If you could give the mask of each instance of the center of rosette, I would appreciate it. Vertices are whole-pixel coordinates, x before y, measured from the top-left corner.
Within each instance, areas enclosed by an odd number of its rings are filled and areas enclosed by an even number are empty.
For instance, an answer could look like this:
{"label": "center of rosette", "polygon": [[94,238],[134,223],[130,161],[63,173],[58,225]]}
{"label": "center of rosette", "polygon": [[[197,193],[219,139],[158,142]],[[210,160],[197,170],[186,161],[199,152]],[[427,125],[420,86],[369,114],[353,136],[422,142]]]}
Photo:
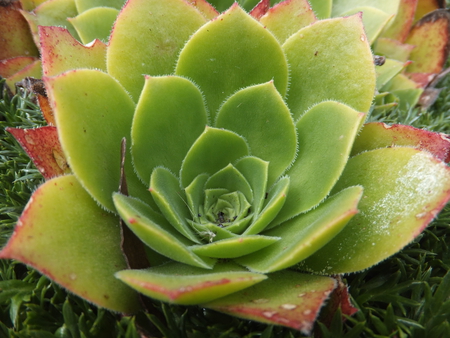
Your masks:
{"label": "center of rosette", "polygon": [[207,195],[203,209],[205,210],[205,217],[207,222],[211,222],[216,224],[220,227],[225,228],[231,225],[236,221],[239,221],[249,215],[251,211],[251,206],[245,197],[241,192],[237,191],[229,193],[225,193],[216,198],[217,190],[219,189],[212,189],[207,192]]}

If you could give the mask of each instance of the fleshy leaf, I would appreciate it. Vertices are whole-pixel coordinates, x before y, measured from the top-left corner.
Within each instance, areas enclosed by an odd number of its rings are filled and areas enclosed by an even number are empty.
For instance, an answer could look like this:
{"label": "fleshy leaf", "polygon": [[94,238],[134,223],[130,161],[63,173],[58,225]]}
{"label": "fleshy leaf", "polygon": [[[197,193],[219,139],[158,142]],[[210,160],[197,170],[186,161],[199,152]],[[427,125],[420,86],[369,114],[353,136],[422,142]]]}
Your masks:
{"label": "fleshy leaf", "polygon": [[31,57],[25,56],[21,56],[23,57],[18,57],[10,58],[5,60],[1,60],[0,65],[0,74],[3,78],[7,78],[14,75],[17,72],[32,64],[33,63],[38,60],[38,58],[30,56]]}
{"label": "fleshy leaf", "polygon": [[257,20],[260,20],[261,17],[266,14],[270,7],[270,0],[262,0],[257,3],[257,4],[249,13],[251,16]]}
{"label": "fleshy leaf", "polygon": [[75,0],[75,2],[78,12],[81,13],[95,7],[112,7],[117,9],[121,9],[121,8],[125,2],[124,0]]}
{"label": "fleshy leaf", "polygon": [[[372,53],[365,34],[360,13],[350,17],[322,20],[302,29],[287,40],[283,47],[290,65],[290,73],[291,77],[289,93],[287,101],[295,120],[305,113],[311,106],[325,100],[335,100],[344,103],[361,112],[367,112],[371,105],[375,89],[375,72]],[[320,40],[316,37],[320,35]]]}
{"label": "fleshy leaf", "polygon": [[351,155],[353,156],[365,151],[388,147],[399,146],[410,146],[422,150],[426,150],[442,161],[446,161],[449,155],[450,149],[450,140],[447,135],[416,128],[406,125],[401,125],[397,124],[390,126],[380,122],[366,123],[355,140]]}
{"label": "fleshy leaf", "polygon": [[420,20],[422,18],[429,13],[433,11],[441,8],[445,8],[445,1],[443,0],[418,0],[414,21],[416,22]]}
{"label": "fleshy leaf", "polygon": [[372,6],[358,6],[348,11],[339,15],[342,16],[349,16],[357,13],[362,12],[364,28],[368,39],[371,45],[379,35],[388,22],[393,19],[393,15],[385,12]]}
{"label": "fleshy leaf", "polygon": [[248,155],[249,151],[248,146],[244,139],[238,135],[230,131],[208,127],[204,131],[192,146],[183,161],[180,174],[182,186],[186,187],[200,174],[206,173],[210,175],[214,173],[240,158]]}
{"label": "fleshy leaf", "polygon": [[201,258],[187,248],[194,243],[182,235],[169,224],[166,219],[154,211],[146,204],[134,198],[115,193],[113,197],[115,205],[121,217],[130,228],[145,244],[158,253],[176,261],[210,270],[216,261],[209,258]]}
{"label": "fleshy leaf", "polygon": [[377,89],[379,90],[395,76],[401,72],[403,68],[407,66],[410,62],[404,63],[399,61],[388,59],[387,58],[385,62],[382,66],[378,66],[376,67],[377,73]]}
{"label": "fleshy leaf", "polygon": [[14,136],[14,137],[25,150],[45,179],[49,179],[56,176],[60,176],[71,172],[70,171],[59,141],[56,127],[46,126],[41,128],[31,129],[7,128],[6,130]]}
{"label": "fleshy leaf", "polygon": [[[174,66],[181,49],[189,38],[206,20],[196,9],[185,1],[175,0],[130,0],[125,5],[115,23],[110,39],[107,54],[107,64],[108,72],[122,84],[136,102],[144,84],[143,74],[154,76],[173,73]],[[142,20],[142,13],[152,13],[147,15],[145,20]],[[145,36],[145,43],[142,43],[142,36]]]}
{"label": "fleshy leaf", "polygon": [[120,233],[118,217],[108,213],[100,208],[81,186],[73,175],[67,175],[52,179],[46,182],[35,191],[18,222],[14,233],[7,245],[0,253],[0,259],[10,258],[18,260],[33,267],[72,292],[100,306],[114,311],[133,312],[139,309],[137,298],[134,292],[114,278],[114,273],[127,267],[120,248]]}
{"label": "fleshy leaf", "polygon": [[147,184],[153,169],[158,166],[163,166],[175,173],[179,173],[183,159],[194,142],[202,133],[207,123],[207,116],[201,92],[193,83],[186,79],[174,76],[165,77],[146,77],[145,84],[135,112],[132,129],[132,150],[133,162],[140,179]]}
{"label": "fleshy leaf", "polygon": [[255,215],[259,214],[264,202],[266,195],[267,182],[268,174],[268,169],[269,163],[260,159],[256,157],[249,156],[238,160],[235,164],[235,166],[244,176],[247,180],[251,187],[253,192],[253,196],[252,209]]}
{"label": "fleshy leaf", "polygon": [[336,282],[333,278],[303,274],[286,270],[284,271],[270,274],[268,279],[247,289],[241,291],[205,304],[203,306],[238,317],[276,325],[281,325],[293,328],[302,331],[304,334],[309,335],[319,312],[324,303],[330,294],[336,287]]}
{"label": "fleshy leaf", "polygon": [[158,206],[161,212],[169,223],[178,231],[193,242],[201,243],[186,222],[186,219],[191,217],[184,193],[180,187],[178,178],[165,168],[159,167],[154,170],[151,176],[150,185],[150,191],[155,202]]}
{"label": "fleshy leaf", "polygon": [[288,71],[285,57],[275,37],[236,4],[234,4],[230,9],[202,27],[192,36],[180,54],[176,69],[176,74],[191,78],[202,90],[213,122],[217,111],[225,99],[241,88],[273,80],[276,88],[283,96],[287,89]]}
{"label": "fleshy leaf", "polygon": [[216,123],[216,128],[222,128],[233,131],[242,136],[248,143],[251,150],[251,154],[261,159],[269,162],[268,185],[272,185],[276,180],[286,169],[292,162],[295,158],[297,149],[297,138],[295,126],[288,108],[272,82],[248,87],[239,91],[226,100],[218,113]]}
{"label": "fleshy leaf", "polygon": [[72,36],[66,29],[59,27],[55,27],[39,26],[40,41],[42,52],[43,71],[45,76],[54,76],[69,70],[81,68],[89,68],[93,69],[106,70],[106,63],[105,59],[106,53],[106,45],[98,40],[94,42],[93,46],[87,47],[82,45],[76,40]]}
{"label": "fleshy leaf", "polygon": [[391,15],[396,15],[398,11],[400,0],[375,0],[377,1],[371,0],[333,0],[332,16],[339,16],[344,13],[358,6],[371,6]]}
{"label": "fleshy leaf", "polygon": [[253,192],[249,184],[244,176],[231,164],[212,175],[207,181],[205,185],[205,189],[218,188],[224,188],[231,192],[236,191],[240,191],[246,198],[249,203],[253,202]]}
{"label": "fleshy leaf", "polygon": [[266,279],[265,275],[248,272],[236,265],[231,263],[224,263],[218,264],[211,270],[206,270],[177,263],[172,263],[144,270],[126,270],[118,272],[116,276],[124,282],[144,295],[164,301],[177,304],[192,305],[210,301],[227,295],[249,287]]}
{"label": "fleshy leaf", "polygon": [[293,165],[287,172],[291,180],[291,184],[285,205],[272,224],[276,225],[302,212],[309,210],[322,201],[329,193],[341,174],[346,164],[355,137],[364,118],[364,114],[359,113],[347,106],[333,101],[318,104],[309,110],[297,123],[299,143],[299,151],[297,159]]}
{"label": "fleshy leaf", "polygon": [[271,230],[264,232],[264,236],[280,237],[281,240],[266,248],[245,257],[238,259],[237,262],[242,265],[255,272],[272,272],[291,267],[309,256],[318,250],[327,243],[341,231],[352,217],[358,212],[357,206],[362,194],[362,187],[352,187],[345,190],[328,199],[317,208],[305,214],[300,215],[289,221]]}
{"label": "fleshy leaf", "polygon": [[316,18],[310,4],[309,4],[307,0],[288,0],[277,4],[266,13],[259,21],[276,36],[281,45],[289,38],[289,37],[300,29],[316,21]]}
{"label": "fleshy leaf", "polygon": [[271,245],[279,240],[279,237],[274,237],[255,235],[250,235],[248,236],[244,235],[218,241],[209,244],[192,246],[188,249],[201,256],[216,258],[235,258],[250,254],[261,249]]}
{"label": "fleshy leaf", "polygon": [[284,206],[290,185],[290,178],[287,176],[282,178],[276,183],[275,183],[271,189],[267,194],[267,202],[264,206],[263,210],[257,215],[256,214],[253,222],[247,229],[244,234],[247,235],[252,234],[256,234],[264,230],[273,220]]}
{"label": "fleshy leaf", "polygon": [[[62,147],[72,170],[86,190],[101,204],[110,211],[114,210],[111,194],[117,190],[120,179],[120,147],[123,136],[129,139],[132,119],[135,107],[134,103],[120,84],[109,75],[96,70],[81,69],[67,72],[53,78],[45,78],[46,87],[54,109],[57,123],[59,136]],[[146,201],[151,199],[150,194],[135,174],[130,161],[126,161],[125,167],[130,195],[142,198]],[[130,158],[129,153],[125,158]]]}
{"label": "fleshy leaf", "polygon": [[318,19],[326,19],[330,17],[331,16],[333,0],[308,0]]}
{"label": "fleshy leaf", "polygon": [[6,83],[10,88],[14,88],[15,84],[16,83],[20,81],[21,81],[27,77],[40,78],[42,77],[42,66],[41,61],[42,60],[38,59],[33,62],[11,76],[6,79]]}
{"label": "fleshy leaf", "polygon": [[87,44],[96,39],[107,42],[113,26],[119,12],[119,10],[115,8],[105,7],[96,7],[88,10],[73,18],[69,18],[68,20],[75,28],[83,44]]}
{"label": "fleshy leaf", "polygon": [[209,177],[209,175],[205,174],[200,174],[185,188],[186,200],[188,206],[194,220],[194,221],[198,222],[201,216],[199,212],[200,212],[200,206],[204,201],[205,197],[204,188],[205,184]]}
{"label": "fleshy leaf", "polygon": [[450,50],[450,12],[443,9],[430,13],[421,19],[412,29],[406,43],[417,46],[412,52],[410,58],[413,62],[406,70],[410,73],[439,73],[446,63]]}
{"label": "fleshy leaf", "polygon": [[1,38],[0,43],[0,60],[7,59],[19,56],[38,56],[38,51],[35,45],[26,20],[25,20],[20,11],[20,6],[19,4],[11,1],[9,6],[0,6],[0,34]]}
{"label": "fleshy leaf", "polygon": [[401,42],[405,41],[409,33],[413,23],[417,5],[418,0],[400,0],[399,8],[397,14],[392,22],[388,26],[384,31],[381,36],[383,37],[392,39]]}
{"label": "fleshy leaf", "polygon": [[383,55],[389,58],[404,62],[408,60],[411,53],[415,46],[400,43],[399,41],[387,38],[378,38],[374,45],[374,49],[375,53]]}
{"label": "fleshy leaf", "polygon": [[206,19],[211,20],[218,16],[220,14],[217,11],[208,1],[204,0],[187,0],[190,4],[196,8]]}
{"label": "fleshy leaf", "polygon": [[334,190],[338,191],[348,186],[359,185],[364,186],[364,194],[358,206],[360,211],[334,239],[313,255],[301,263],[301,267],[320,273],[337,274],[353,272],[365,269],[385,259],[398,251],[413,240],[445,205],[450,198],[450,169],[444,164],[428,153],[411,148],[396,147],[379,149],[362,153],[350,159],[346,168]]}

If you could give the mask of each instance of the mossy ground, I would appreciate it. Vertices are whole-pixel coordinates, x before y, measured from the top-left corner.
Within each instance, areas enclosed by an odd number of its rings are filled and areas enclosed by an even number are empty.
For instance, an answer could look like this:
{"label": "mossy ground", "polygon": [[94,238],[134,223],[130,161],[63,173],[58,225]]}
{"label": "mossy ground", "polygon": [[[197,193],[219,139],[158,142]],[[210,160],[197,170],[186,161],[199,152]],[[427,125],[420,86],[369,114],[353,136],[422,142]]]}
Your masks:
{"label": "mossy ground", "polygon": [[[35,271],[17,262],[0,260],[0,337],[42,338],[61,337],[73,338],[108,337],[140,337],[139,327],[151,328],[150,336],[185,337],[301,337],[299,333],[292,330],[241,320],[197,307],[170,306],[156,302],[156,313],[128,317],[119,315],[97,308],[70,294]],[[450,234],[450,205],[448,205],[419,238],[399,253],[376,266],[361,273],[346,276],[353,302],[361,310],[343,323],[339,312],[335,316],[330,328],[318,323],[314,337],[450,337]],[[45,124],[37,107],[23,90],[11,99],[2,89],[0,98],[0,247],[5,244],[32,191],[42,182],[42,178],[21,148],[3,128],[17,126],[29,128]],[[439,84],[443,89],[436,103],[429,110],[411,109],[404,111],[395,109],[380,115],[372,115],[370,119],[390,123],[400,123],[439,132],[450,133],[450,75]]]}

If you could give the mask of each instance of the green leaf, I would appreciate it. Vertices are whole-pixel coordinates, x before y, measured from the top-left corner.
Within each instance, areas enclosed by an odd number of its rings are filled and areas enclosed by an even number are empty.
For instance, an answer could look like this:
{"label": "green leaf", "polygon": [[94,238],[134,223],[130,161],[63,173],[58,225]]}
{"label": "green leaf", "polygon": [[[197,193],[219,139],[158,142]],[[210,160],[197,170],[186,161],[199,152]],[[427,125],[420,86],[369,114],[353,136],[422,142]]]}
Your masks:
{"label": "green leaf", "polygon": [[[317,20],[313,10],[307,0],[292,0],[290,1],[284,1],[274,6],[268,10],[267,14],[260,18],[260,22],[271,32],[272,32],[282,45],[289,37],[300,29],[313,23]],[[327,3],[323,0],[320,0],[320,3]],[[330,3],[330,10],[331,8],[331,1]]]}
{"label": "green leaf", "polygon": [[222,188],[226,189],[231,192],[238,191],[242,193],[245,197],[249,203],[253,202],[253,193],[251,188],[245,177],[231,164],[215,173],[207,180],[205,185],[205,189],[218,188]]}
{"label": "green leaf", "polygon": [[192,219],[197,222],[201,216],[200,211],[200,207],[205,200],[205,184],[209,177],[209,175],[205,174],[200,174],[185,188],[185,192],[187,203],[192,215]]}
{"label": "green leaf", "polygon": [[[112,199],[112,193],[118,190],[120,178],[120,145],[123,137],[130,138],[131,123],[135,106],[133,102],[122,86],[109,75],[96,70],[79,69],[67,72],[56,77],[44,79],[47,90],[54,107],[60,141],[72,170],[85,189],[103,206],[110,211],[114,211],[114,205]],[[131,195],[139,197],[146,201],[150,200],[151,196],[136,176],[129,159],[125,164],[128,187]]]}
{"label": "green leaf", "polygon": [[277,215],[284,205],[286,200],[290,186],[290,178],[287,176],[282,178],[276,183],[272,186],[271,190],[267,194],[267,198],[269,198],[263,209],[259,214],[255,215],[254,221],[247,229],[244,233],[245,235],[254,234],[258,233],[264,230],[273,220]]}
{"label": "green leaf", "polygon": [[384,86],[398,74],[402,71],[404,67],[406,67],[408,63],[406,63],[390,59],[386,59],[385,63],[381,66],[377,66],[376,68],[377,74],[377,90],[379,90]]}
{"label": "green leaf", "polygon": [[329,193],[341,174],[346,164],[355,137],[364,118],[364,114],[359,113],[347,106],[336,102],[331,101],[321,103],[310,109],[297,123],[299,146],[299,152],[293,166],[286,172],[292,181],[285,205],[272,224],[276,225],[300,213],[311,209],[323,200]]}
{"label": "green leaf", "polygon": [[268,173],[268,169],[269,163],[260,159],[256,157],[249,156],[240,159],[235,163],[235,167],[243,174],[247,181],[250,185],[253,192],[253,196],[252,209],[254,214],[258,215],[262,207],[265,200],[266,191],[267,185]]}
{"label": "green leaf", "polygon": [[308,0],[318,19],[326,19],[330,17],[331,16],[333,0]]}
{"label": "green leaf", "polygon": [[286,59],[280,46],[274,36],[235,3],[230,9],[202,27],[192,36],[180,54],[176,69],[176,74],[185,76],[191,79],[201,87],[213,122],[218,109],[226,98],[241,88],[273,80],[276,88],[284,96],[287,90],[288,72]]}
{"label": "green leaf", "polygon": [[193,83],[186,79],[174,76],[164,77],[146,77],[144,87],[137,105],[132,127],[132,145],[131,149],[134,165],[141,180],[147,183],[154,168],[158,166],[163,166],[175,173],[179,173],[183,159],[194,142],[202,133],[207,123],[207,114],[205,109],[201,92]]}
{"label": "green leaf", "polygon": [[133,291],[117,281],[113,276],[116,271],[126,268],[126,264],[120,246],[120,230],[118,217],[108,213],[100,208],[84,189],[73,175],[66,175],[48,181],[36,190],[18,222],[15,234],[0,254],[0,258],[10,258],[18,260],[33,267],[67,289],[91,302],[114,311],[129,312],[136,311],[139,307],[137,298]]}
{"label": "green leaf", "polygon": [[262,84],[248,87],[239,91],[226,100],[218,113],[215,126],[233,131],[240,135],[248,142],[252,155],[269,162],[268,181],[269,186],[273,184],[292,162],[295,158],[297,149],[297,140],[296,129],[289,110],[272,82]]}
{"label": "green leaf", "polygon": [[96,39],[107,42],[111,32],[111,30],[119,12],[119,10],[115,8],[105,7],[95,7],[97,8],[92,8],[84,12],[73,18],[67,19],[75,28],[83,43],[83,44],[87,44]]}
{"label": "green leaf", "polygon": [[350,159],[347,166],[333,191],[338,191],[348,186],[359,185],[364,186],[364,194],[358,206],[360,213],[353,218],[340,234],[315,254],[305,261],[303,267],[316,272],[329,274],[346,273],[363,270],[385,259],[398,251],[413,240],[435,216],[449,199],[450,183],[450,170],[446,165],[427,153],[410,148],[395,147],[381,149],[365,152]]}
{"label": "green leaf", "polygon": [[248,272],[233,263],[219,263],[211,270],[200,269],[177,263],[172,263],[144,270],[126,270],[118,272],[116,275],[121,280],[145,295],[160,300],[177,304],[192,305],[210,301],[227,295],[249,287],[266,279],[265,275]]}
{"label": "green leaf", "polygon": [[180,174],[182,187],[186,187],[200,174],[206,173],[210,175],[214,173],[240,158],[248,155],[249,151],[248,146],[244,139],[233,132],[226,130],[207,127],[205,130],[194,143],[188,152],[182,164]]}
{"label": "green leaf", "polygon": [[124,0],[75,0],[75,2],[77,9],[79,13],[82,13],[92,8],[97,7],[112,7],[116,9],[121,9],[125,2]]}
{"label": "green leaf", "polygon": [[252,271],[265,273],[276,271],[287,268],[294,265],[303,260],[321,248],[339,233],[353,216],[358,212],[357,206],[362,194],[362,187],[353,187],[342,191],[330,198],[313,210],[284,223],[275,228],[263,233],[266,236],[277,237],[281,238],[281,240],[266,248],[245,257],[239,259],[236,261]]}
{"label": "green leaf", "polygon": [[372,53],[365,33],[360,14],[353,16],[320,21],[302,29],[292,36],[284,43],[283,47],[290,65],[290,87],[287,102],[296,121],[311,106],[326,100],[335,100],[348,105],[358,111],[367,112],[371,105],[375,89],[375,72]]}
{"label": "green leaf", "polygon": [[92,46],[88,47],[81,45],[66,29],[59,27],[54,27],[40,26],[39,28],[41,49],[42,55],[41,54],[43,73],[46,76],[54,76],[66,71],[75,69],[84,68],[96,69],[106,71],[106,45],[98,40]]}
{"label": "green leaf", "polygon": [[248,236],[244,235],[222,240],[216,241],[212,243],[203,245],[196,245],[189,248],[191,250],[197,255],[215,258],[224,258],[226,259],[235,258],[250,254],[261,249],[271,245],[279,240],[279,237],[274,237],[255,235]]}
{"label": "green leaf", "polygon": [[299,330],[308,336],[312,329],[317,316],[328,296],[336,287],[336,281],[330,277],[316,276],[286,270],[284,271],[270,274],[266,280],[251,287],[202,305],[202,306],[235,316],[274,325],[281,325],[293,328]]}
{"label": "green leaf", "polygon": [[211,269],[216,261],[208,258],[203,259],[191,252],[187,247],[194,243],[182,235],[169,224],[165,218],[155,212],[147,205],[139,200],[116,193],[114,196],[114,201],[117,209],[121,217],[132,231],[147,245],[152,249],[157,252],[176,261],[195,266],[207,269]]}
{"label": "green leaf", "polygon": [[178,231],[193,242],[201,243],[187,223],[186,220],[192,217],[187,204],[184,192],[180,187],[178,178],[165,168],[159,167],[154,170],[151,176],[150,185],[150,191],[155,202],[158,206],[161,212],[169,223]]}
{"label": "green leaf", "polygon": [[[122,84],[136,101],[144,84],[143,74],[154,76],[172,74],[176,61],[181,49],[189,38],[206,20],[196,9],[185,1],[175,0],[133,0],[126,3],[116,21],[110,38],[107,59],[108,72]],[[142,18],[143,13],[147,13],[145,21]]]}
{"label": "green leaf", "polygon": [[348,11],[358,6],[371,6],[391,15],[396,15],[398,11],[400,0],[376,0],[378,1],[370,0],[333,0],[332,16],[339,16],[343,13]]}

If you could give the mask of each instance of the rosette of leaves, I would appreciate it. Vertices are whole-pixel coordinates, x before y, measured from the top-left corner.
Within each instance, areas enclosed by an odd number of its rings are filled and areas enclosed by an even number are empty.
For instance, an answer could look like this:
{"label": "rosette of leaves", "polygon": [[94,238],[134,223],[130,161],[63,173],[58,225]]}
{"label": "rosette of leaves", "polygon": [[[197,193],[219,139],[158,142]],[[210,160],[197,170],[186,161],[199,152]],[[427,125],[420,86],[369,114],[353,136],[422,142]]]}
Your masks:
{"label": "rosette of leaves", "polygon": [[[360,15],[317,21],[306,1],[285,1],[269,10],[259,5],[248,14],[236,4],[220,15],[207,1],[159,0],[129,0],[119,14],[106,50],[77,46],[66,30],[55,27],[40,27],[45,86],[55,114],[54,125],[30,130],[10,129],[48,180],[34,192],[0,257],[17,259],[40,271],[74,293],[104,308],[128,313],[140,310],[139,294],[166,302],[207,307],[252,320],[291,327],[309,333],[323,304],[331,296],[331,306],[341,306],[346,314],[354,313],[344,286],[330,276],[363,270],[392,255],[414,239],[446,204],[450,195],[450,172],[445,162],[450,142],[442,135],[411,128],[392,128],[382,125],[364,129],[356,139],[374,96],[376,79],[373,58]],[[76,47],[82,56],[75,61],[71,56]],[[106,64],[98,68],[98,60],[106,60]]]}
{"label": "rosette of leaves", "polygon": [[119,10],[124,4],[125,0],[98,0],[94,1],[84,0],[24,0],[16,1],[5,1],[0,6],[0,46],[0,76],[6,78],[9,87],[14,89],[14,84],[27,77],[41,78],[42,74],[41,62],[39,58],[39,51],[40,47],[38,31],[38,26],[58,26],[68,29],[71,35],[84,44],[94,43],[99,44],[107,41],[113,24],[118,14]]}

